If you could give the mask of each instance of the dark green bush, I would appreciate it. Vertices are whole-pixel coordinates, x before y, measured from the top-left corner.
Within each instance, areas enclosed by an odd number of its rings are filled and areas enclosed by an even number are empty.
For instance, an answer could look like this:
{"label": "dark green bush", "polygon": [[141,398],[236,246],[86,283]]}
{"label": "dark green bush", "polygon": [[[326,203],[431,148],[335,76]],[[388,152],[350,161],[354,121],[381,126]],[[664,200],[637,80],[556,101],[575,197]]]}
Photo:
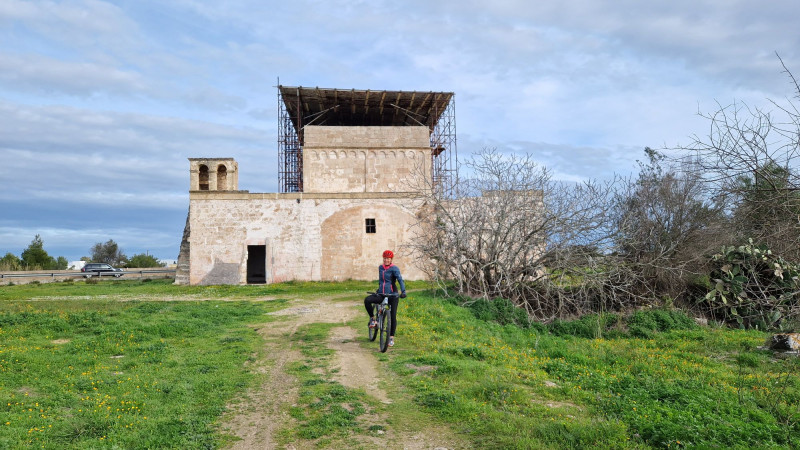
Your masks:
{"label": "dark green bush", "polygon": [[[659,332],[693,329],[697,327],[693,319],[681,310],[654,309],[638,311],[623,319],[622,315],[611,313],[589,314],[574,320],[556,320],[546,325],[531,320],[524,309],[516,306],[511,301],[504,299],[487,300],[483,299],[469,299],[461,303],[479,320],[495,322],[504,325],[512,325],[528,329],[534,328],[543,333],[548,332],[556,336],[571,336],[588,339],[603,338],[637,337],[648,338]],[[476,355],[464,355],[473,357]]]}
{"label": "dark green bush", "polygon": [[569,321],[557,320],[547,326],[548,331],[552,334],[558,336],[572,336],[591,339],[598,338],[617,338],[631,336],[635,337],[650,338],[656,333],[677,330],[689,330],[697,327],[694,320],[681,311],[677,310],[654,309],[650,310],[637,311],[623,320],[619,315],[608,313],[587,315],[578,319]]}
{"label": "dark green bush", "polygon": [[654,333],[661,332],[665,332],[673,330],[684,330],[697,328],[697,326],[694,320],[681,311],[675,310],[654,309],[638,311],[629,316],[626,321],[630,336],[637,337],[650,338]]}
{"label": "dark green bush", "polygon": [[512,302],[506,299],[499,298],[492,300],[481,299],[466,301],[465,306],[470,309],[474,316],[480,320],[497,322],[502,325],[512,324],[525,328],[531,327],[532,323],[525,309],[518,307]]}

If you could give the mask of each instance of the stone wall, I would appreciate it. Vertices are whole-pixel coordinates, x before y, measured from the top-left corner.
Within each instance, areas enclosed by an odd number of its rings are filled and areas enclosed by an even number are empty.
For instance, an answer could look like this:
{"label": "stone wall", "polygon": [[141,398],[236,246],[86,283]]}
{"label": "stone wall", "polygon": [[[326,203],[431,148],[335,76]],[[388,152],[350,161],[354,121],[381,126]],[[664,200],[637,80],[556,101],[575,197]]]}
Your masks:
{"label": "stone wall", "polygon": [[175,280],[175,284],[183,285],[190,284],[190,246],[189,242],[191,227],[190,216],[187,211],[187,216],[178,255]]}
{"label": "stone wall", "polygon": [[[265,282],[270,283],[294,280],[303,281],[342,281],[347,279],[376,280],[382,252],[387,249],[395,250],[395,262],[401,269],[405,278],[411,280],[425,279],[424,274],[403,246],[413,238],[412,225],[417,222],[420,201],[408,195],[384,193],[350,193],[328,194],[291,193],[287,194],[262,194],[242,192],[209,192],[191,191],[190,196],[190,284],[243,284],[247,282],[248,246],[264,246],[266,256],[265,267]],[[375,219],[375,233],[366,233],[366,218]]]}
{"label": "stone wall", "polygon": [[[316,281],[375,280],[383,251],[391,248],[396,254],[395,262],[408,280],[426,279],[424,273],[405,246],[413,237],[412,225],[418,222],[421,200],[411,194],[429,185],[432,159],[429,129],[424,126],[394,127],[351,127],[307,126],[304,130],[303,163],[303,193],[263,194],[238,191],[238,167],[232,158],[190,158],[190,207],[180,253],[176,284],[243,284],[249,282]],[[220,166],[227,177],[224,187],[220,181]],[[367,232],[367,218],[374,224],[374,232]]]}
{"label": "stone wall", "polygon": [[309,126],[304,129],[303,166],[304,193],[338,192],[408,192],[421,189],[421,183],[414,181],[421,177],[430,178],[431,162],[431,153],[428,128],[423,126],[395,127],[361,127]]}
{"label": "stone wall", "polygon": [[[190,191],[195,190],[208,190],[213,191],[238,190],[238,165],[233,158],[188,158],[190,163]],[[206,178],[201,184],[200,175],[202,165],[206,168]],[[205,183],[205,187],[200,186]]]}

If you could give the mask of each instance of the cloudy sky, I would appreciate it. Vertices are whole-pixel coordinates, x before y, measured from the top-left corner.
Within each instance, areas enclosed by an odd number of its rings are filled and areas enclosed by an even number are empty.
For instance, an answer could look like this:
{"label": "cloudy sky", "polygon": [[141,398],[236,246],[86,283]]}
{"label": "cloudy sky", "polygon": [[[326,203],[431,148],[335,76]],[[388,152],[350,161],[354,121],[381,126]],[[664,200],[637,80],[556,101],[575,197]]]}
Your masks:
{"label": "cloudy sky", "polygon": [[239,187],[254,192],[277,192],[277,84],[341,88],[455,92],[459,159],[485,147],[531,154],[564,180],[602,178],[633,171],[644,147],[667,147],[689,143],[689,136],[706,132],[708,124],[696,115],[735,100],[758,106],[792,94],[775,52],[800,75],[800,5],[795,0],[749,1],[725,0],[566,0],[556,1],[456,0],[283,1],[247,0],[205,1],[201,0],[37,1],[0,0],[0,254],[19,253],[40,233],[49,254],[74,260],[87,255],[92,244],[114,238],[128,255],[146,252],[164,259],[176,259],[188,207],[188,157],[233,157],[239,162]]}

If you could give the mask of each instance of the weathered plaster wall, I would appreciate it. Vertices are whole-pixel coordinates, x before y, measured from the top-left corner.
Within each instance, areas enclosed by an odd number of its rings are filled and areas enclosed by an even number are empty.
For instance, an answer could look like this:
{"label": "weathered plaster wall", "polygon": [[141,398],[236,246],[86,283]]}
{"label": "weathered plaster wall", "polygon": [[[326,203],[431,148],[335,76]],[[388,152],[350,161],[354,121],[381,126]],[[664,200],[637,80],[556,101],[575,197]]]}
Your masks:
{"label": "weathered plaster wall", "polygon": [[309,126],[304,129],[303,166],[304,193],[336,192],[408,192],[421,188],[421,183],[413,181],[420,177],[430,178],[431,153],[428,127],[423,126],[395,127],[351,127]]}
{"label": "weathered plaster wall", "polygon": [[[412,226],[417,220],[415,215],[419,209],[419,200],[398,194],[293,194],[252,194],[244,192],[222,192],[192,191],[190,195],[190,284],[245,284],[247,277],[247,245],[266,245],[266,283],[294,280],[305,281],[341,281],[347,279],[375,280],[382,251],[388,248],[396,252],[395,263],[400,267],[406,280],[425,279],[423,273],[403,247],[413,236]],[[365,218],[374,218],[377,226],[376,233],[365,233]]]}

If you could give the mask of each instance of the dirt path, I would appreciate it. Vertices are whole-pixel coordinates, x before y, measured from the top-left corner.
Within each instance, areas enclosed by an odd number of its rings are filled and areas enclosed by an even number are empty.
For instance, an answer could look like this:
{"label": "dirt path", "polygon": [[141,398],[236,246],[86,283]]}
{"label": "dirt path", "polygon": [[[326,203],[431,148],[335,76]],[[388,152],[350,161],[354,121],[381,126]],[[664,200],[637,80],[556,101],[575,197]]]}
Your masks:
{"label": "dirt path", "polygon": [[[364,314],[359,301],[344,301],[327,298],[323,299],[303,299],[291,301],[287,308],[272,314],[279,316],[281,320],[264,325],[257,330],[265,339],[267,360],[255,362],[255,370],[266,375],[261,386],[248,392],[240,402],[230,407],[231,411],[223,425],[227,432],[241,439],[231,446],[236,449],[306,448],[309,443],[294,443],[281,447],[276,444],[278,431],[292,423],[287,411],[297,401],[298,389],[296,381],[286,370],[288,364],[301,359],[301,354],[289,345],[286,337],[295,333],[301,326],[312,323],[338,323],[342,326],[332,328],[326,345],[335,352],[330,365],[334,380],[349,388],[362,388],[383,404],[391,404],[394,400],[379,385],[379,362],[376,355],[377,344],[374,349],[362,347],[358,340],[366,338],[346,323]],[[372,435],[357,436],[357,440],[369,446],[385,447],[389,441],[394,444],[389,448],[416,449],[443,449],[464,447],[449,429],[437,427],[415,430],[410,430],[397,420],[388,421],[386,417],[365,418],[367,422],[393,423],[395,427],[385,430],[386,436],[377,437]]]}

